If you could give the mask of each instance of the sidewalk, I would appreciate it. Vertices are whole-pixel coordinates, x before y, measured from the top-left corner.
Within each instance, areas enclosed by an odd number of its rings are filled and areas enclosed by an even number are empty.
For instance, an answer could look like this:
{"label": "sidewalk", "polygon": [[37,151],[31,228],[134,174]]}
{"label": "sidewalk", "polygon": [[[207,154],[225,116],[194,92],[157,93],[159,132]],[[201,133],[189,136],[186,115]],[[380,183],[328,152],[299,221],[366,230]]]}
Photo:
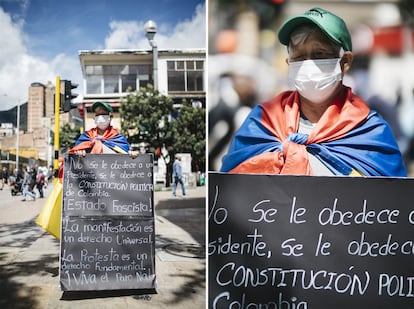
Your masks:
{"label": "sidewalk", "polygon": [[[62,292],[59,287],[59,242],[52,236],[45,232],[34,223],[35,215],[23,223],[10,224],[0,223],[0,307],[17,309],[94,308],[102,309],[107,308],[174,308],[181,309],[205,308],[206,301],[205,288],[205,186],[188,190],[188,198],[174,198],[170,191],[158,191],[154,193],[155,215],[157,289],[153,291],[140,290],[122,291]],[[20,209],[23,216],[31,212],[39,212],[45,199],[37,199],[33,201],[21,202],[19,197],[15,197],[14,209]]]}

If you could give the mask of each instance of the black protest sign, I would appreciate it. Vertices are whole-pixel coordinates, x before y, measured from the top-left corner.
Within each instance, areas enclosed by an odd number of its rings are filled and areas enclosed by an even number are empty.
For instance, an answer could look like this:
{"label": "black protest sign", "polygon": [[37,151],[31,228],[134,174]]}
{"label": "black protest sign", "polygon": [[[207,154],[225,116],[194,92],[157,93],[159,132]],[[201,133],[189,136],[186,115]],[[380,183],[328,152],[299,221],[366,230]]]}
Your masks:
{"label": "black protest sign", "polygon": [[126,155],[112,154],[87,154],[84,158],[70,154],[65,157],[63,191],[60,268],[60,283],[63,291],[98,290],[143,289],[155,288],[155,253],[153,195],[153,160],[152,155],[141,155],[135,160]]}
{"label": "black protest sign", "polygon": [[298,309],[319,308],[414,308],[414,204],[412,198],[414,179],[337,177],[324,177],[265,175],[237,175],[210,173],[209,177],[208,250],[209,280],[209,308],[293,308]]}

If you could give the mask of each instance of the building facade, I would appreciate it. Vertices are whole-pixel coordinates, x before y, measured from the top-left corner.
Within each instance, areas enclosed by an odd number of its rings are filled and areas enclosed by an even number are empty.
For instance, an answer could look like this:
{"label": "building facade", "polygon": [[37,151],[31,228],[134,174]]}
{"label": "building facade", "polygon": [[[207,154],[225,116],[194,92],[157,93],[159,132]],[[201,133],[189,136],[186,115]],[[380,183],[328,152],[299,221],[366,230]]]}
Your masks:
{"label": "building facade", "polygon": [[[127,96],[128,90],[135,91],[150,84],[154,84],[153,52],[138,50],[97,50],[93,51],[80,51],[79,55],[83,77],[82,81],[84,90],[83,97],[83,104],[85,108],[85,130],[93,126],[93,119],[90,112],[91,105],[98,100],[110,103],[114,110],[114,127],[120,127],[118,111],[122,98]],[[157,69],[158,77],[157,88],[162,95],[169,96],[178,104],[185,98],[190,101],[199,101],[205,106],[206,87],[205,68],[205,50],[160,50],[158,54]]]}
{"label": "building facade", "polygon": [[[92,51],[80,51],[79,56],[82,72],[82,81],[83,88],[82,101],[83,113],[79,119],[79,109],[74,109],[69,113],[60,113],[60,126],[70,123],[82,126],[86,130],[94,126],[93,114],[90,109],[94,101],[104,101],[112,105],[114,111],[113,126],[119,129],[121,128],[119,110],[122,98],[126,97],[129,91],[135,91],[150,84],[154,85],[154,78],[153,55],[151,51],[133,50],[96,50]],[[163,50],[158,52],[157,65],[158,81],[156,86],[161,94],[172,98],[178,108],[183,99],[201,105],[205,108],[206,96],[206,81],[205,62],[206,54],[205,50]],[[39,82],[33,82],[28,89],[28,97],[27,108],[20,115],[20,123],[25,122],[25,127],[20,127],[19,138],[19,154],[34,160],[40,160],[44,164],[53,165],[53,148],[52,141],[55,119],[54,102],[55,86],[50,82],[43,84]],[[9,123],[1,128],[1,148],[15,154],[16,136],[12,131],[16,131],[15,127],[10,128]],[[165,167],[161,161],[158,168],[161,175],[165,173]],[[140,145],[134,145],[137,149]]]}
{"label": "building facade", "polygon": [[[49,81],[46,85],[39,82],[32,83],[28,88],[28,100],[25,104],[20,104],[19,117],[19,131],[17,128],[15,112],[16,107],[9,111],[13,113],[13,122],[7,123],[2,123],[0,130],[1,137],[2,163],[5,164],[15,165],[15,159],[17,139],[16,134],[18,130],[19,140],[18,150],[20,159],[19,163],[22,165],[51,165],[53,161],[53,150],[52,139],[54,128],[55,119],[54,102],[55,86]],[[69,123],[71,115],[62,113],[60,116],[60,124],[63,125]],[[12,155],[10,160],[4,160],[8,153]]]}
{"label": "building facade", "polygon": [[[194,104],[205,107],[207,82],[206,77],[206,50],[158,50],[155,72],[153,65],[153,52],[144,50],[106,50],[80,51],[79,55],[83,76],[82,80],[83,92],[84,127],[86,131],[94,126],[93,114],[90,109],[94,101],[103,101],[109,103],[114,111],[112,125],[116,128],[121,129],[119,110],[122,99],[127,96],[128,91],[135,91],[150,84],[154,85],[154,76],[158,76],[155,87],[161,94],[172,98],[178,110],[183,99]],[[156,179],[161,181],[165,180],[166,167],[163,160],[159,160],[157,168]],[[137,149],[141,145],[132,145]]]}

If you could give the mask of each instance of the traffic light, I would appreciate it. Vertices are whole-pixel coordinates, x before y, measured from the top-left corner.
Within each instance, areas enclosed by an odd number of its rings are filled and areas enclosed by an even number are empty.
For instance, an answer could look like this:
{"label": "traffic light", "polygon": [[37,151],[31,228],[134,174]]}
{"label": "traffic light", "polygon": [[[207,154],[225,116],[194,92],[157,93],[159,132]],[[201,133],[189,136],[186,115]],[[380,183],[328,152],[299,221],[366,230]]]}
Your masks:
{"label": "traffic light", "polygon": [[78,88],[78,84],[75,84],[68,80],[62,80],[61,83],[61,89],[63,89],[63,102],[61,102],[61,111],[65,112],[65,113],[70,111],[71,109],[76,108],[77,108],[78,104],[73,104],[71,101],[79,95],[75,93],[72,93],[72,89]]}

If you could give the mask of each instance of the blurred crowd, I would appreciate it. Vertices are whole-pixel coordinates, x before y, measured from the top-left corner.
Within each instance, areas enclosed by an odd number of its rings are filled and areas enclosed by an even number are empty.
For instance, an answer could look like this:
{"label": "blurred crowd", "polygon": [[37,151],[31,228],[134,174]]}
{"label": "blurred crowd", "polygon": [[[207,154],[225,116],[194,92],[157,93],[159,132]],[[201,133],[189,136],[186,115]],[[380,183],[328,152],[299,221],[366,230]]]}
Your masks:
{"label": "blurred crowd", "polygon": [[16,168],[11,171],[4,165],[1,171],[2,183],[0,190],[2,190],[6,188],[10,189],[11,195],[14,196],[21,196],[22,200],[26,201],[27,196],[31,197],[34,201],[36,197],[43,198],[44,196],[44,190],[52,180],[53,175],[53,171],[52,167],[48,168],[42,167],[25,166],[21,169]]}

